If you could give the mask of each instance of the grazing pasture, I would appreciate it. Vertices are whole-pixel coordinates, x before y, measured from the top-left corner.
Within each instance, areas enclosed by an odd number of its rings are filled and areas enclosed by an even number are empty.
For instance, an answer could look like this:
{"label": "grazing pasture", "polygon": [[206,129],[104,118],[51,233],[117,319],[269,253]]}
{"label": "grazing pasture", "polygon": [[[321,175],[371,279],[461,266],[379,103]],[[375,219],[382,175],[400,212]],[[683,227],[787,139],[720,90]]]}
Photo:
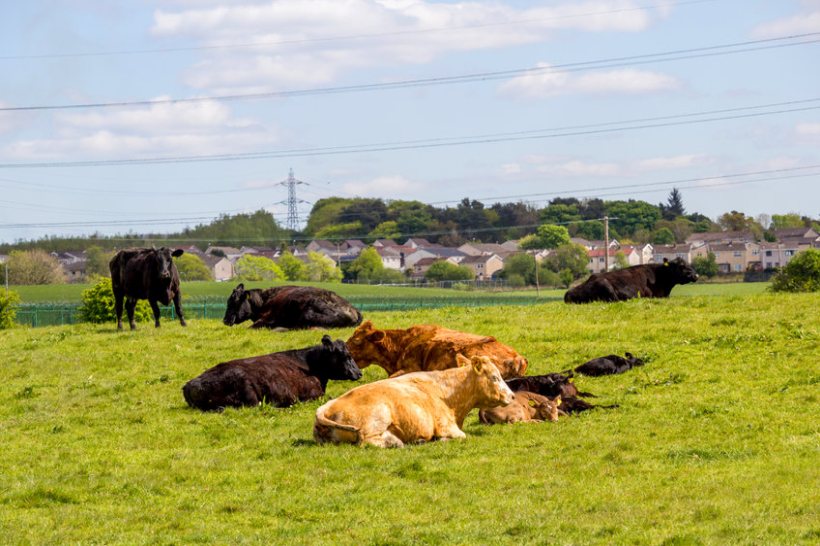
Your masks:
{"label": "grazing pasture", "polygon": [[[114,323],[0,331],[3,358],[0,391],[0,535],[4,544],[50,543],[161,544],[395,544],[428,543],[493,544],[816,544],[820,538],[820,392],[820,294],[798,295],[766,294],[678,297],[674,290],[671,299],[571,306],[556,302],[524,307],[458,308],[365,314],[379,327],[400,328],[423,322],[500,338],[529,359],[529,375],[568,369],[597,356],[630,350],[647,364],[617,376],[577,379],[580,388],[598,394],[597,404],[620,404],[616,409],[590,411],[552,423],[482,426],[474,410],[464,423],[468,439],[389,450],[315,444],[311,436],[315,409],[357,383],[331,381],[325,398],[283,409],[266,406],[206,414],[186,407],[181,385],[218,362],[316,344],[324,331],[275,332],[223,326],[217,319],[116,334]],[[363,382],[383,378],[385,373],[373,365],[365,370]],[[353,328],[329,330],[334,339],[348,337]]]}

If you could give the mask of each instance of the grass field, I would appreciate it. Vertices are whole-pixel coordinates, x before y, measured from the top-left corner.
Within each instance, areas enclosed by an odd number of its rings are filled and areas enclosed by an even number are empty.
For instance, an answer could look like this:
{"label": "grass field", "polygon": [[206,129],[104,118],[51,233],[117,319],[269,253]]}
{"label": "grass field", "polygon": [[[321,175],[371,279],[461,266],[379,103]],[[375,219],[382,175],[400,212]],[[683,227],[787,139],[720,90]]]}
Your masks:
{"label": "grass field", "polygon": [[[314,284],[313,285],[330,289],[347,298],[367,298],[378,297],[386,299],[419,298],[440,298],[491,297],[500,293],[477,290],[473,291],[463,291],[448,289],[345,284],[340,283],[326,284]],[[11,289],[19,293],[24,303],[52,302],[80,302],[82,291],[92,286],[88,284],[65,284],[61,285],[11,286]],[[764,292],[769,283],[700,283],[692,285],[680,286],[674,289],[675,295],[734,295],[755,294]],[[204,298],[226,300],[237,283],[233,282],[186,282],[182,284],[183,299],[200,299]],[[546,299],[563,299],[564,290],[542,290],[539,295]],[[535,289],[524,291],[503,291],[502,294],[536,299]],[[265,282],[247,282],[245,288],[266,288],[272,284]]]}
{"label": "grass field", "polygon": [[[818,399],[820,340],[820,295],[745,294],[716,297],[699,295],[571,307],[557,302],[525,307],[456,308],[367,315],[379,326],[400,327],[429,322],[497,337],[530,358],[530,374],[568,369],[592,357],[630,351],[648,359],[647,366],[619,376],[577,379],[581,388],[599,394],[598,403],[620,405],[618,409],[594,411],[549,424],[482,427],[473,411],[465,423],[466,441],[418,445],[399,450],[314,445],[311,434],[314,412],[322,400],[283,409],[260,407],[207,415],[186,407],[179,391],[184,382],[222,360],[314,344],[322,332],[277,333],[225,327],[215,321],[192,321],[187,330],[169,321],[158,330],[144,326],[134,333],[117,334],[112,325],[0,330],[4,358],[0,388],[0,535],[4,544],[443,544],[817,544],[820,539],[820,405]],[[332,381],[328,396],[338,396],[355,384]],[[383,371],[368,367],[364,382],[383,377]],[[345,340],[352,329],[331,331]]]}

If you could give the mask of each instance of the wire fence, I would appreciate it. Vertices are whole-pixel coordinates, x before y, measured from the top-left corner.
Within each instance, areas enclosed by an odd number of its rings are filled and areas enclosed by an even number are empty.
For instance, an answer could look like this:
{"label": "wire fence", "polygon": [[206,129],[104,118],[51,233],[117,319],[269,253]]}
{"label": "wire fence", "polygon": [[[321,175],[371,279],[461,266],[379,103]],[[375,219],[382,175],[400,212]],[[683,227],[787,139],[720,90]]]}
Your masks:
{"label": "wire fence", "polygon": [[[511,305],[530,305],[560,299],[555,297],[545,297],[537,298],[533,295],[500,295],[488,295],[409,298],[351,297],[347,298],[354,306],[364,313],[371,311],[401,311],[419,309],[431,309],[447,307],[477,307]],[[76,324],[82,322],[79,315],[80,304],[54,303],[37,303],[35,304],[22,304],[17,308],[16,319],[17,324],[33,327]],[[226,302],[206,299],[183,302],[183,309],[186,319],[223,319],[226,309]],[[161,318],[174,321],[177,317],[173,306],[160,306]]]}

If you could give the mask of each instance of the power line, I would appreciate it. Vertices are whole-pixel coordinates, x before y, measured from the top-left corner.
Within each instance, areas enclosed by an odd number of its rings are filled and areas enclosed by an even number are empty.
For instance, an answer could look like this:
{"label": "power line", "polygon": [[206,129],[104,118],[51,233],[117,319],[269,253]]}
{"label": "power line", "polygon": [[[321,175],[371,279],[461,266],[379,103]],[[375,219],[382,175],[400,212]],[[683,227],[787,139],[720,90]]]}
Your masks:
{"label": "power line", "polygon": [[345,35],[275,41],[209,45],[203,46],[189,46],[143,49],[118,50],[98,52],[81,52],[51,53],[24,55],[10,55],[0,56],[0,60],[31,60],[38,59],[132,55],[232,49],[279,46],[323,42],[358,40],[418,34],[455,31],[526,24],[620,13],[656,8],[688,5],[714,2],[719,0],[683,0],[675,2],[671,2],[593,12],[588,12],[541,18],[523,19],[471,25],[447,26],[353,35]]}
{"label": "power line", "polygon": [[[165,164],[303,157],[406,150],[411,149],[427,149],[477,144],[483,144],[602,134],[616,132],[687,125],[710,122],[757,117],[819,109],[820,98],[811,98],[769,104],[637,119],[569,127],[458,137],[452,137],[341,146],[306,148],[275,151],[189,156],[177,156],[105,160],[57,161],[18,163],[0,163],[0,169],[27,168],[84,167]],[[778,108],[774,110],[759,112],[748,111],[767,109]],[[731,115],[713,116],[724,112]]]}
{"label": "power line", "polygon": [[[0,108],[0,112],[11,112],[103,108],[188,103],[210,101],[226,101],[304,96],[411,88],[427,86],[477,82],[511,78],[517,76],[561,71],[570,72],[611,68],[748,52],[810,44],[820,42],[820,31],[772,38],[677,50],[663,52],[537,67],[520,68],[508,70],[376,83],[282,91],[197,97],[52,105],[38,105],[7,107]],[[814,38],[800,41],[777,43],[804,38]]]}

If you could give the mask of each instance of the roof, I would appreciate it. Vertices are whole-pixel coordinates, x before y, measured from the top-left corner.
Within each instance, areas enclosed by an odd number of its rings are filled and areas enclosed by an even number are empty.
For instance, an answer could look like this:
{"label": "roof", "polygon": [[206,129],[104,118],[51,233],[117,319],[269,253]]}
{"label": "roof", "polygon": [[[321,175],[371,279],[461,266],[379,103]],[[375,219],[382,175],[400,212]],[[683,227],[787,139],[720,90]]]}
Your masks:
{"label": "roof", "polygon": [[433,258],[423,258],[419,260],[415,263],[414,267],[425,266],[429,266],[437,262],[442,261],[443,261],[443,258],[435,257],[431,257]]}
{"label": "roof", "polygon": [[313,239],[311,243],[321,248],[329,250],[337,250],[337,245],[327,240],[317,239]]}
{"label": "roof", "polygon": [[774,234],[778,239],[789,238],[809,238],[814,239],[819,235],[814,229],[805,227],[800,227],[798,228],[791,228],[774,230]]}
{"label": "roof", "polygon": [[355,239],[349,239],[344,241],[344,242],[348,247],[353,248],[365,248],[367,245],[363,242],[361,240]]}
{"label": "roof", "polygon": [[433,254],[439,257],[460,257],[465,256],[465,253],[455,248],[447,247],[431,247],[422,249]]}
{"label": "roof", "polygon": [[691,245],[687,243],[682,244],[660,244],[654,246],[654,252],[657,254],[667,254],[685,252],[691,252]]}
{"label": "roof", "polygon": [[224,246],[210,246],[206,249],[206,253],[210,254],[215,250],[219,250],[226,254],[240,254],[241,252],[240,250],[234,247]]}
{"label": "roof", "polygon": [[751,243],[737,241],[739,242],[720,243],[710,244],[709,247],[710,251],[745,251]]}
{"label": "roof", "polygon": [[376,239],[378,240],[374,241],[373,246],[380,246],[384,247],[391,246],[399,246],[396,242],[391,239]]}
{"label": "roof", "polygon": [[714,232],[692,233],[686,240],[687,242],[696,241],[749,241],[754,241],[755,239],[754,234],[749,231],[722,231],[720,232]]}
{"label": "roof", "polygon": [[414,237],[409,239],[403,244],[407,245],[414,244],[419,247],[426,247],[431,246],[432,242],[431,244],[427,239]]}
{"label": "roof", "polygon": [[501,260],[501,257],[496,254],[485,254],[487,255],[472,256],[468,256],[462,259],[460,263],[463,265],[467,265],[473,263],[487,263],[490,259],[495,258]]}

